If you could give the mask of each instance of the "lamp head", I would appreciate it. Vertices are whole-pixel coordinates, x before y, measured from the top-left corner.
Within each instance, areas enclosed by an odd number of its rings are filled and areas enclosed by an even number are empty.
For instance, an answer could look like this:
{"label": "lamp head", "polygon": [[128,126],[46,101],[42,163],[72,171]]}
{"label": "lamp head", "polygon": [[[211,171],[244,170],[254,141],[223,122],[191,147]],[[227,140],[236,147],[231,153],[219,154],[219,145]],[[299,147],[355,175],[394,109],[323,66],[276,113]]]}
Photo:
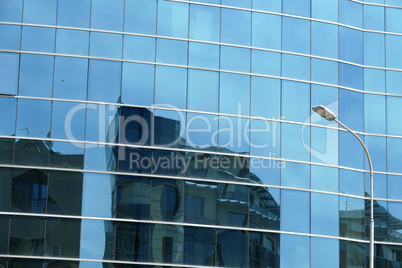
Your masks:
{"label": "lamp head", "polygon": [[336,117],[334,113],[330,110],[324,106],[323,105],[319,105],[314,107],[311,109],[325,119],[329,121],[332,121],[336,119]]}

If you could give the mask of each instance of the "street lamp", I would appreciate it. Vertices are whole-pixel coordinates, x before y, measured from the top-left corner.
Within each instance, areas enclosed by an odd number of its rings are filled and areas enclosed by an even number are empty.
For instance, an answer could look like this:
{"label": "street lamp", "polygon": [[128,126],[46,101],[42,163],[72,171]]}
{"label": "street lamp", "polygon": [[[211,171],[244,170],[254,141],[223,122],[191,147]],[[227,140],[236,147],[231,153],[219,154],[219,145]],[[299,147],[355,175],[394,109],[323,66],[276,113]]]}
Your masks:
{"label": "street lamp", "polygon": [[323,105],[319,105],[312,108],[312,110],[321,116],[325,119],[329,121],[334,121],[356,137],[363,147],[367,156],[369,164],[370,170],[370,204],[371,209],[370,218],[370,258],[369,262],[370,264],[369,268],[374,268],[374,211],[373,186],[373,169],[371,159],[368,151],[363,141],[359,137],[356,133],[347,127],[337,119],[334,113]]}

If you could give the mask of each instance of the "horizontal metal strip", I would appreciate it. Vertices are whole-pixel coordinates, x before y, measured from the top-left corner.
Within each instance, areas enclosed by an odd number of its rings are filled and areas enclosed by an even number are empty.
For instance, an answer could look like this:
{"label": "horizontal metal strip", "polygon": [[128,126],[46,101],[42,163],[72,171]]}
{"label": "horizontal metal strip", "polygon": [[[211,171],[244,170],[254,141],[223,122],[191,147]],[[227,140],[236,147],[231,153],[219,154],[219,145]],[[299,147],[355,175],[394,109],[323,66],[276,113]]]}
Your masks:
{"label": "horizontal metal strip", "polygon": [[397,6],[382,4],[377,3],[365,2],[360,1],[356,0],[350,0],[348,1],[354,2],[365,5],[377,6],[382,7],[391,8],[402,9],[402,7],[401,6]]}
{"label": "horizontal metal strip", "polygon": [[[4,22],[0,22],[0,24],[7,25],[27,26],[34,27],[53,28],[58,29],[62,29],[93,32],[105,33],[135,36],[155,38],[182,41],[207,44],[241,48],[271,52],[293,55],[325,60],[330,61],[347,64],[359,67],[364,68],[402,72],[402,69],[383,67],[360,64],[343,60],[325,57],[309,54],[300,53],[294,52],[275,49],[264,48],[251,46],[241,45],[227,43],[207,41],[194,39],[182,38],[165,36],[145,34],[114,31],[94,29],[63,26],[49,25],[36,24],[26,23]],[[392,34],[395,35],[402,35],[402,34]]]}

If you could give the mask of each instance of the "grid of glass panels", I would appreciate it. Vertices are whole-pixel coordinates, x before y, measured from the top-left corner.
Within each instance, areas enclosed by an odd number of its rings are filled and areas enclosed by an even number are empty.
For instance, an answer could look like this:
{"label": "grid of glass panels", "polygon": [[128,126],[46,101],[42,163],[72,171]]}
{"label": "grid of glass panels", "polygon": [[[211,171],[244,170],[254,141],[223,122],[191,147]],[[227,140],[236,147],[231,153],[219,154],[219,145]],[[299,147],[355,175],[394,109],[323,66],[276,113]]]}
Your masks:
{"label": "grid of glass panels", "polygon": [[402,169],[399,161],[402,142],[402,130],[399,117],[401,111],[402,91],[399,81],[402,74],[402,10],[388,0],[377,0],[375,4],[346,0],[194,0],[2,0],[0,8],[0,267],[114,267],[157,266],[292,267],[320,267],[324,264],[336,267],[367,267],[370,213],[368,164],[361,146],[353,136],[312,113],[311,107],[321,103],[334,111],[342,122],[360,134],[370,151],[374,167],[376,267],[391,267],[402,264]]}

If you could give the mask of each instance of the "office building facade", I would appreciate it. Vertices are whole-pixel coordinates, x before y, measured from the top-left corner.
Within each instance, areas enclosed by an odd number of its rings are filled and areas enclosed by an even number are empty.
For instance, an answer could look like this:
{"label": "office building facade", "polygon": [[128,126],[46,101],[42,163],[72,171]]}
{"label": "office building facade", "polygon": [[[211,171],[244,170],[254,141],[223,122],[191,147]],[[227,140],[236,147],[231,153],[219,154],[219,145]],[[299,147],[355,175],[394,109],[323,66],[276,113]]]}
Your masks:
{"label": "office building facade", "polygon": [[362,146],[349,132],[313,113],[310,107],[321,104],[331,109],[343,123],[358,133],[368,147],[374,168],[375,267],[402,267],[402,85],[402,0],[395,0],[0,0],[0,267],[282,267],[369,267],[370,180],[368,163]]}

